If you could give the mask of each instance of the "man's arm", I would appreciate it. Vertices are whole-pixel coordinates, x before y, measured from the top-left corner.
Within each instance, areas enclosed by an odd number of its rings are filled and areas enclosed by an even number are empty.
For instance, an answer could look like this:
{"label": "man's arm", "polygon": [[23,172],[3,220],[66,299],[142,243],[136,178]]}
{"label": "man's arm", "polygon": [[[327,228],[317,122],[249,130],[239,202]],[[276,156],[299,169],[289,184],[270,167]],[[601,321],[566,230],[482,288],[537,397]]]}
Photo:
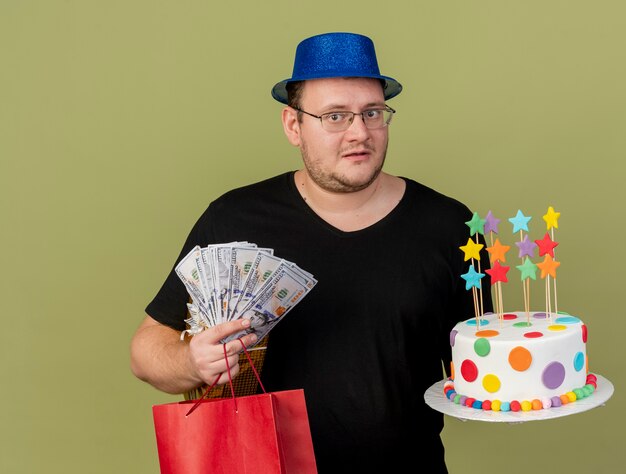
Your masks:
{"label": "man's arm", "polygon": [[[227,368],[223,345],[220,340],[249,327],[250,321],[244,318],[219,324],[191,337],[180,341],[180,332],[158,322],[147,315],[133,336],[131,343],[131,370],[135,376],[162,391],[173,394],[180,394],[204,384],[212,384],[219,375],[218,385],[228,382]],[[238,339],[226,344],[227,359],[232,377],[239,372],[239,354],[243,349]],[[241,338],[247,347],[256,341],[256,335],[249,334]]]}

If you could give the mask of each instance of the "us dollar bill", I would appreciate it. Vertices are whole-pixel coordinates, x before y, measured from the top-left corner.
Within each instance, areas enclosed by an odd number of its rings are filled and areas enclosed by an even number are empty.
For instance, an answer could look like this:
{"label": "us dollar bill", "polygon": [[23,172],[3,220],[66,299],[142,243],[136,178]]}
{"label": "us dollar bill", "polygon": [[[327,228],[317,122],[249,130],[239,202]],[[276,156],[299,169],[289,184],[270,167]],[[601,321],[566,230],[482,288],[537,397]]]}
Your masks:
{"label": "us dollar bill", "polygon": [[230,269],[230,276],[228,296],[229,303],[227,313],[227,319],[231,319],[249,273],[258,254],[260,253],[273,255],[273,249],[269,248],[259,248],[252,244],[245,246],[233,246],[231,250]]}
{"label": "us dollar bill", "polygon": [[271,254],[259,252],[253,262],[248,273],[242,289],[236,302],[235,302],[233,311],[231,315],[231,319],[239,318],[241,308],[245,307],[265,282],[266,282],[283,260]]}
{"label": "us dollar bill", "polygon": [[248,333],[253,332],[257,334],[257,343],[316,285],[317,281],[314,276],[294,263],[275,256],[272,248],[258,248],[256,244],[245,241],[238,241],[219,244],[212,244],[205,247],[196,246],[176,265],[175,270],[190,296],[191,302],[187,304],[188,316],[185,320],[187,328],[181,335],[182,340],[186,334],[192,336],[207,328],[225,321],[244,317],[251,320],[251,327],[222,341],[227,342]]}
{"label": "us dollar bill", "polygon": [[175,266],[175,271],[179,278],[183,283],[189,294],[193,302],[208,325],[212,323],[209,313],[207,301],[203,291],[197,262],[200,255],[200,247],[196,246]]}
{"label": "us dollar bill", "polygon": [[303,274],[286,261],[282,262],[260,289],[241,311],[240,317],[250,319],[251,323],[249,328],[225,339],[224,343],[234,339],[244,334],[255,332],[258,342],[290,311],[304,298],[317,282],[314,278],[310,277],[303,278]]}

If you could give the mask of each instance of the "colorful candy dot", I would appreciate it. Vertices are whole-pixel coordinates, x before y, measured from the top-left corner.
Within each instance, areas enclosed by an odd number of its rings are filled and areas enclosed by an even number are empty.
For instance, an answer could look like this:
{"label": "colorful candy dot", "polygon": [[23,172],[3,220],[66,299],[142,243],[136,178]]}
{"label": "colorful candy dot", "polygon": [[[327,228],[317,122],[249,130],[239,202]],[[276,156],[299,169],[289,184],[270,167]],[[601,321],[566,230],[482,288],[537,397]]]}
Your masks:
{"label": "colorful candy dot", "polygon": [[576,399],[577,401],[586,397],[586,395],[583,389],[581,388],[577,388],[573,390],[574,395],[575,393]]}
{"label": "colorful candy dot", "polygon": [[520,411],[521,407],[520,401],[514,400],[510,402],[510,410],[514,412],[516,412]]}
{"label": "colorful candy dot", "polygon": [[520,328],[531,327],[532,325],[532,323],[524,321],[522,322],[518,322],[513,324],[513,327]]}
{"label": "colorful candy dot", "polygon": [[491,347],[489,342],[486,338],[480,337],[474,343],[474,350],[477,355],[483,357],[489,354],[490,352]]}
{"label": "colorful candy dot", "polygon": [[560,317],[556,318],[555,322],[561,324],[572,324],[581,322],[581,320],[575,317],[571,316],[562,316],[564,317]]}
{"label": "colorful candy dot", "polygon": [[543,408],[545,409],[549,409],[552,405],[552,401],[550,398],[546,397],[541,400]]}
{"label": "colorful candy dot", "polygon": [[517,315],[515,314],[505,314],[501,317],[505,320],[512,320],[517,319]]}
{"label": "colorful candy dot", "polygon": [[462,362],[461,367],[461,375],[463,379],[469,382],[475,381],[478,375],[478,370],[476,364],[470,360],[468,358]]}
{"label": "colorful candy dot", "polygon": [[562,401],[560,397],[559,396],[555,396],[550,399],[551,401],[551,406],[556,407],[561,407],[562,405]]}
{"label": "colorful candy dot", "polygon": [[588,332],[587,327],[584,323],[581,327],[582,335],[582,339],[585,344],[587,342]]}
{"label": "colorful candy dot", "polygon": [[543,408],[543,404],[541,400],[537,399],[535,399],[531,402],[532,410],[540,410]]}
{"label": "colorful candy dot", "polygon": [[499,333],[499,332],[495,330],[482,330],[477,332],[474,334],[478,337],[486,338],[487,337],[494,337],[500,334]]}
{"label": "colorful candy dot", "polygon": [[[511,410],[510,403],[508,402],[501,402],[500,409],[500,411],[505,412],[507,412]],[[493,405],[492,406],[493,408]]]}
{"label": "colorful candy dot", "polygon": [[470,398],[466,398],[465,402],[465,406],[470,407],[472,407],[473,403],[477,400],[475,398],[469,397]]}
{"label": "colorful candy dot", "polygon": [[[474,319],[470,319],[466,321],[466,324],[469,326],[476,326],[477,324],[475,317]],[[489,324],[489,321],[486,319],[479,319],[478,321],[478,325],[480,326],[484,326]]]}
{"label": "colorful candy dot", "polygon": [[565,378],[565,369],[563,365],[559,362],[554,362],[547,365],[542,374],[542,381],[545,387],[551,389],[555,389],[561,386]]}
{"label": "colorful candy dot", "polygon": [[478,400],[477,400],[473,402],[472,407],[472,408],[477,409],[482,409],[482,402]]}
{"label": "colorful candy dot", "polygon": [[521,346],[517,346],[510,351],[508,359],[510,365],[514,370],[519,371],[523,371],[527,370],[530,366],[532,362],[532,356],[530,352],[525,348]]}
{"label": "colorful candy dot", "polygon": [[524,333],[524,335],[523,336],[527,338],[536,338],[543,337],[543,335],[541,332],[533,331],[531,332]]}
{"label": "colorful candy dot", "polygon": [[489,400],[484,400],[482,404],[482,409],[487,411],[491,410],[492,404],[493,403]]}
{"label": "colorful candy dot", "polygon": [[585,364],[585,357],[583,353],[581,352],[577,352],[574,358],[573,365],[574,363],[574,369],[578,372],[584,368]]}
{"label": "colorful candy dot", "polygon": [[576,394],[572,391],[568,392],[567,391],[566,395],[568,398],[570,402],[574,402],[578,399],[577,398]]}
{"label": "colorful candy dot", "polygon": [[454,347],[457,334],[458,334],[458,330],[454,329],[450,332],[450,346],[453,347]]}
{"label": "colorful candy dot", "polygon": [[548,326],[548,328],[547,329],[551,331],[562,331],[567,329],[568,328],[564,325],[560,325],[555,324]]}
{"label": "colorful candy dot", "polygon": [[494,411],[500,411],[501,409],[501,401],[499,400],[493,400],[491,403],[491,410]]}
{"label": "colorful candy dot", "polygon": [[495,393],[500,389],[501,383],[499,379],[496,375],[488,374],[483,377],[482,384],[485,390],[490,393]]}
{"label": "colorful candy dot", "polygon": [[559,397],[560,399],[562,404],[565,405],[569,403],[570,401],[569,397],[565,394],[564,394]]}

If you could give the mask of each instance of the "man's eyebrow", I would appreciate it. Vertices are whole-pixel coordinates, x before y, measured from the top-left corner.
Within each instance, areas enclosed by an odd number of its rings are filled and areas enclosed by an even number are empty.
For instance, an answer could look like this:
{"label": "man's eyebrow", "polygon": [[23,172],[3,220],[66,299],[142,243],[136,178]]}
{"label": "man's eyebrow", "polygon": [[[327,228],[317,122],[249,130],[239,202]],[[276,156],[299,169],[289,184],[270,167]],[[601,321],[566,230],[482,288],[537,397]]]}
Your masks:
{"label": "man's eyebrow", "polygon": [[[336,104],[330,104],[322,108],[322,113],[328,113],[334,111],[351,111],[345,104],[334,103]],[[385,107],[386,105],[384,101],[378,102],[371,102],[364,105],[363,110],[365,110],[374,107]]]}

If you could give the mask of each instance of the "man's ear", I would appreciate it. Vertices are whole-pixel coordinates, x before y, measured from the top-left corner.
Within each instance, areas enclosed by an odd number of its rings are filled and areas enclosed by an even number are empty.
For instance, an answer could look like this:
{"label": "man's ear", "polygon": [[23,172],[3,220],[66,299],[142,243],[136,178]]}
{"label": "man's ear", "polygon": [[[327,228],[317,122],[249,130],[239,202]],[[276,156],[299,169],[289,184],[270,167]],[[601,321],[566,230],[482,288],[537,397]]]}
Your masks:
{"label": "man's ear", "polygon": [[300,146],[301,142],[300,137],[300,124],[297,116],[298,112],[294,109],[290,107],[285,107],[282,111],[282,118],[283,128],[288,140],[292,145],[296,146]]}

